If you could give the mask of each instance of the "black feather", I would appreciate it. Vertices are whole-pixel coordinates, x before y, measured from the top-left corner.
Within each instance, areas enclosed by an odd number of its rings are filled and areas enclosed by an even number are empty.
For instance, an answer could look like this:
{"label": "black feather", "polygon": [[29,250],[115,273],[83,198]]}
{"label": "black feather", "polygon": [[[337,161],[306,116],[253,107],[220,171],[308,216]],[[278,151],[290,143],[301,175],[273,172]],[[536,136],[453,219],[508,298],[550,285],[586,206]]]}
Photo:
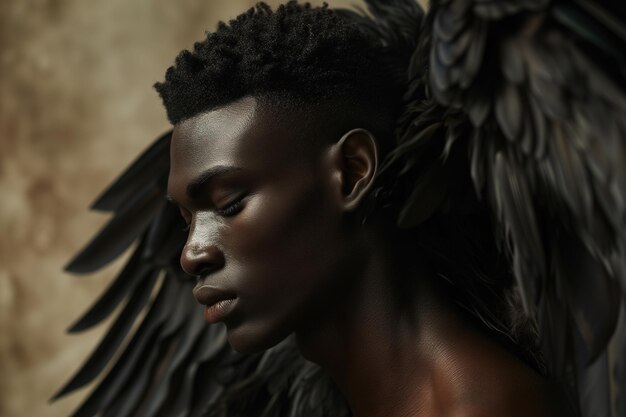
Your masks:
{"label": "black feather", "polygon": [[163,200],[163,193],[157,188],[145,187],[126,204],[123,210],[115,214],[113,218],[79,254],[65,267],[66,271],[78,274],[92,272],[106,265],[119,256],[144,232],[158,212]]}
{"label": "black feather", "polygon": [[132,163],[130,167],[123,172],[117,180],[92,203],[91,208],[95,210],[110,211],[116,211],[136,194],[145,188],[147,184],[151,184],[155,181],[161,178],[163,173],[168,171],[169,167],[169,146],[172,132],[170,131],[161,136]]}
{"label": "black feather", "polygon": [[626,303],[623,302],[615,333],[608,348],[608,358],[610,373],[610,384],[609,391],[611,395],[612,401],[611,400],[613,416],[618,417],[626,416],[626,323]]}
{"label": "black feather", "polygon": [[495,114],[499,124],[506,138],[514,142],[519,136],[522,125],[522,104],[521,99],[516,87],[510,83],[506,83],[501,89],[499,93],[496,97],[495,108]]}
{"label": "black feather", "polygon": [[96,349],[77,373],[52,399],[57,399],[91,382],[105,367],[127,335],[137,316],[141,311],[148,300],[152,290],[156,282],[156,273],[152,272],[144,277],[133,292],[127,303]]}
{"label": "black feather", "polygon": [[139,246],[135,251],[120,274],[115,279],[106,291],[92,306],[87,312],[68,329],[69,333],[79,332],[87,329],[99,323],[111,314],[112,312],[119,304],[149,271],[149,267],[142,258],[143,247]]}
{"label": "black feather", "polygon": [[[148,313],[119,358],[103,380],[76,411],[75,416],[91,416],[96,414],[108,404],[112,403],[114,399],[121,391],[123,386],[132,382],[137,373],[136,369],[141,367],[145,360],[150,357],[152,350],[158,350],[154,348],[159,345],[160,333],[159,331],[165,319],[177,305],[176,292],[172,291],[172,286],[180,285],[179,281],[165,277],[159,292]],[[132,404],[133,408],[137,404]]]}
{"label": "black feather", "polygon": [[[142,415],[146,417],[153,417],[170,397],[170,390],[176,390],[173,379],[175,374],[181,372],[181,367],[187,364],[186,360],[188,355],[193,353],[193,348],[202,338],[202,333],[206,331],[206,322],[204,322],[200,306],[193,306],[197,308],[191,310],[191,314],[188,315],[188,322],[181,329],[180,334],[177,339],[171,360],[168,361],[166,368],[161,376],[162,381],[148,398],[146,410]],[[183,373],[185,368],[182,368]]]}

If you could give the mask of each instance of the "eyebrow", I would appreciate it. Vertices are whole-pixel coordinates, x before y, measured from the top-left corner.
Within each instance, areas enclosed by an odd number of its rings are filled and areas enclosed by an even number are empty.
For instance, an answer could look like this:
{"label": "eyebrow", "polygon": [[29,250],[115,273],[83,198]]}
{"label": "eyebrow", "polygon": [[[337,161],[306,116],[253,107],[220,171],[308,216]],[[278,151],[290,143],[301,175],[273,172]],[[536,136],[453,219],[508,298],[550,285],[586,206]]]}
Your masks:
{"label": "eyebrow", "polygon": [[[189,183],[186,189],[186,195],[191,200],[195,199],[202,189],[208,185],[212,181],[218,177],[229,174],[233,172],[242,171],[242,168],[231,166],[218,165],[210,168],[201,173],[199,176]],[[175,199],[167,192],[166,199],[173,203],[177,203]]]}

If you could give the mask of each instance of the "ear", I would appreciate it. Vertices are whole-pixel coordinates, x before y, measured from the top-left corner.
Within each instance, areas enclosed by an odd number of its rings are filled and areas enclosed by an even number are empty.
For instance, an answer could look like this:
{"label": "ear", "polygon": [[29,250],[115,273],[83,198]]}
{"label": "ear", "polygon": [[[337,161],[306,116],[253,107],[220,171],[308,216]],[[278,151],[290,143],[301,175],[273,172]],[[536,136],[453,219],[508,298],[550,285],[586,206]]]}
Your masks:
{"label": "ear", "polygon": [[378,165],[378,151],[375,139],[371,133],[364,129],[354,129],[345,134],[338,142],[332,145],[333,167],[336,171],[340,183],[341,193],[341,204],[346,211],[356,210],[372,188]]}

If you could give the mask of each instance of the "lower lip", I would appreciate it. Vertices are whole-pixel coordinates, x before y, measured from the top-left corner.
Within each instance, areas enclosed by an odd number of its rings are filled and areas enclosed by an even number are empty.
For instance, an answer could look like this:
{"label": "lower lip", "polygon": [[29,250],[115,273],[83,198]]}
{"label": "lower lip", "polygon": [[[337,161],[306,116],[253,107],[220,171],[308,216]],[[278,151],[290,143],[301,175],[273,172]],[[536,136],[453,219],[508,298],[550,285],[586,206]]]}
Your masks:
{"label": "lower lip", "polygon": [[205,307],[204,314],[204,319],[210,323],[216,323],[221,321],[231,312],[235,305],[236,298],[219,301],[212,305]]}

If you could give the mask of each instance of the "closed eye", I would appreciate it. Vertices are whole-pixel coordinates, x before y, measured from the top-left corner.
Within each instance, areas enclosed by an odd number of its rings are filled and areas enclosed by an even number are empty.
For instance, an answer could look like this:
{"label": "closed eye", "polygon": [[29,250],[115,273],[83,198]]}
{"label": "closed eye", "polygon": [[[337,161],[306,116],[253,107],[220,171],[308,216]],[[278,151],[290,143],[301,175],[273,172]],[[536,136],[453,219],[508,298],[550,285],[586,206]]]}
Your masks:
{"label": "closed eye", "polygon": [[243,209],[245,195],[242,195],[233,202],[227,206],[223,208],[216,209],[216,213],[223,217],[232,217]]}
{"label": "closed eye", "polygon": [[[214,211],[219,215],[223,217],[231,217],[235,215],[240,212],[243,208],[245,203],[244,200],[247,194],[243,194],[224,208],[214,208]],[[186,210],[179,206],[180,213],[182,217],[186,224],[181,230],[184,232],[189,232],[191,225],[191,214],[186,212]]]}

